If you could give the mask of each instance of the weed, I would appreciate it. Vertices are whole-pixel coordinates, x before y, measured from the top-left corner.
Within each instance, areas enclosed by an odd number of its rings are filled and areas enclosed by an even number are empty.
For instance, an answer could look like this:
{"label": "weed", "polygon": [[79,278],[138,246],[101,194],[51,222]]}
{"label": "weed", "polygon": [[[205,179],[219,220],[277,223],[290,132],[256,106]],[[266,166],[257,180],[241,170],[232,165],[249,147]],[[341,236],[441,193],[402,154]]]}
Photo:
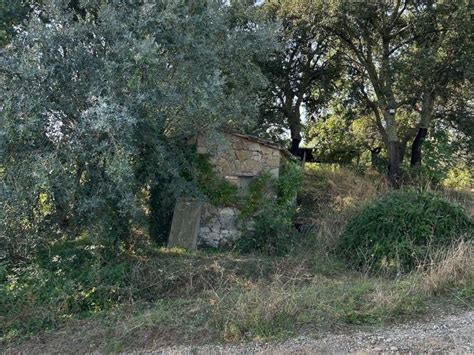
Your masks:
{"label": "weed", "polygon": [[439,251],[434,257],[433,262],[426,271],[421,272],[421,283],[423,291],[431,295],[436,295],[442,293],[452,292],[454,290],[462,294],[463,298],[474,299],[474,245],[472,241],[466,241],[462,239],[450,248],[446,250]]}

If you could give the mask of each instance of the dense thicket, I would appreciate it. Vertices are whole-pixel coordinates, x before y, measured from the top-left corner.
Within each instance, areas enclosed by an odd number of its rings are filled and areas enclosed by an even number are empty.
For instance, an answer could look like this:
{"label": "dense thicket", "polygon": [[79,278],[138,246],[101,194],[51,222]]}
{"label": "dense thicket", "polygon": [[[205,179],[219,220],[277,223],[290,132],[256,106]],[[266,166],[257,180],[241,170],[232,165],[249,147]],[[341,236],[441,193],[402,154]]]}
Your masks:
{"label": "dense thicket", "polygon": [[0,73],[1,118],[0,123],[0,243],[10,261],[17,262],[30,258],[34,250],[51,241],[63,238],[87,237],[98,242],[113,256],[113,250],[130,245],[135,228],[149,225],[153,236],[159,237],[166,225],[161,219],[170,215],[174,198],[184,192],[193,194],[194,186],[189,169],[186,138],[198,132],[208,132],[221,125],[244,124],[252,120],[258,103],[255,93],[266,83],[253,61],[263,55],[274,44],[265,24],[254,22],[252,8],[216,2],[99,2],[90,7],[71,9],[68,1],[43,1],[42,5],[30,13],[27,22],[17,30],[11,43],[2,49]]}

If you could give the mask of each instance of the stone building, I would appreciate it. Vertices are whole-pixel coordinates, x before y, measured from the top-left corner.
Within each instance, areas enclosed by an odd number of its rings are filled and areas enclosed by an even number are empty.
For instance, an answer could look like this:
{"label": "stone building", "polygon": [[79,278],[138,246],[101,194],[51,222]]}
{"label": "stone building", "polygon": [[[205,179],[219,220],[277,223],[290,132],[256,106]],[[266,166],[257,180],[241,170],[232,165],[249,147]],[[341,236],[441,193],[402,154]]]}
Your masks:
{"label": "stone building", "polygon": [[198,154],[208,154],[218,176],[238,186],[242,193],[245,193],[252,178],[258,175],[263,171],[268,171],[276,177],[278,177],[282,162],[291,158],[291,154],[280,146],[270,141],[256,137],[231,131],[222,131],[222,136],[223,140],[219,144],[206,142],[205,138],[197,135],[195,143]]}
{"label": "stone building", "polygon": [[[282,163],[291,157],[289,152],[273,142],[256,137],[231,131],[222,131],[222,141],[218,143],[209,143],[201,136],[196,137],[196,149],[199,154],[208,154],[217,175],[233,184],[237,185],[241,194],[247,194],[250,181],[264,171],[269,171],[273,176],[278,177]],[[208,245],[216,247],[231,243],[241,236],[241,231],[237,225],[237,219],[239,215],[239,210],[232,207],[204,205],[202,212],[201,222],[198,234],[198,245]]]}
{"label": "stone building", "polygon": [[[198,154],[207,154],[218,176],[233,184],[237,185],[241,194],[245,195],[252,179],[264,171],[270,172],[273,176],[278,177],[282,163],[288,159],[292,159],[291,154],[280,146],[270,141],[232,131],[221,131],[220,139],[207,140],[204,136],[196,136],[188,143],[195,144]],[[237,225],[240,212],[237,208],[226,206],[215,206],[205,203],[183,200],[178,202],[175,211],[170,235],[169,246],[180,246],[194,249],[197,245],[217,247],[231,244],[242,235],[241,226]],[[246,228],[251,230],[251,224],[247,223]]]}

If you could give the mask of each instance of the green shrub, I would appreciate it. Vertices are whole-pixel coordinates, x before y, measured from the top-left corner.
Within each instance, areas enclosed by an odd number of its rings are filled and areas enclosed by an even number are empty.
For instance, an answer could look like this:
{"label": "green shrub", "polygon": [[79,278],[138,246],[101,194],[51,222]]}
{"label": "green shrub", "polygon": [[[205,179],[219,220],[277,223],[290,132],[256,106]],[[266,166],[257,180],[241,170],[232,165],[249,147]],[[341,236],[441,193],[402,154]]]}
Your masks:
{"label": "green shrub", "polygon": [[455,190],[467,190],[474,186],[474,168],[469,169],[466,167],[456,167],[449,170],[446,177],[442,182],[443,187]]}
{"label": "green shrub", "polygon": [[0,343],[12,337],[54,328],[66,319],[87,317],[129,301],[131,291],[127,279],[130,267],[130,263],[126,261],[120,261],[110,264],[87,263],[71,266],[69,261],[63,261],[55,255],[53,257],[56,261],[44,268],[37,264],[33,264],[27,267],[11,269],[0,283],[0,319],[2,323],[0,330]]}
{"label": "green shrub", "polygon": [[472,230],[473,224],[462,207],[452,204],[441,197],[429,192],[421,192],[413,190],[402,190],[388,193],[379,200],[365,207],[349,222],[341,236],[340,241],[339,251],[351,266],[363,271],[396,273],[412,271],[416,266],[429,262],[432,256],[442,248],[447,247],[464,235],[472,239]]}
{"label": "green shrub", "polygon": [[293,226],[293,219],[296,209],[296,195],[302,181],[302,175],[300,167],[296,163],[289,162],[283,165],[279,178],[275,179],[268,173],[263,173],[252,181],[249,187],[249,195],[242,201],[241,212],[242,210],[241,219],[246,224],[249,220],[253,221],[251,230],[249,230],[236,242],[236,249],[243,253],[257,251],[269,255],[284,255],[288,253],[294,245],[297,237],[296,229]]}
{"label": "green shrub", "polygon": [[117,306],[129,300],[132,292],[130,288],[128,277],[132,261],[123,257],[110,260],[102,258],[102,246],[92,243],[88,238],[84,237],[76,240],[60,240],[41,247],[36,253],[35,262],[21,267],[13,267],[4,263],[0,263],[0,318],[2,325],[0,329],[0,342],[16,336],[53,328],[66,319],[86,317]]}

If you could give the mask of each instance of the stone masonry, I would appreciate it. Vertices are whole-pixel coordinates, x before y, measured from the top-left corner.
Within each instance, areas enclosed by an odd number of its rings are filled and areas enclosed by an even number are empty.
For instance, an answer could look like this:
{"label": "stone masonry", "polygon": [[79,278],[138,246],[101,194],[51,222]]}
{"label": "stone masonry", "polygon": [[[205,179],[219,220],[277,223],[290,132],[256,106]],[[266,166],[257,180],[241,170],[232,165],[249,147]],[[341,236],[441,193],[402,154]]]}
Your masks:
{"label": "stone masonry", "polygon": [[223,247],[231,244],[241,236],[241,232],[237,225],[237,219],[240,213],[238,209],[230,207],[218,207],[207,205],[203,210],[201,225],[198,236],[198,241],[199,245],[206,245],[214,247]]}
{"label": "stone masonry", "polygon": [[281,163],[286,158],[287,154],[285,150],[275,144],[250,136],[237,133],[225,132],[223,134],[225,139],[222,145],[215,147],[209,144],[201,137],[197,137],[197,152],[201,154],[209,154],[211,163],[214,165],[216,173],[220,176],[229,180],[233,177],[246,176],[255,176],[265,170],[270,171],[274,176],[278,176]]}
{"label": "stone masonry", "polygon": [[[198,136],[195,141],[198,154],[208,154],[218,176],[237,186],[242,194],[246,193],[251,179],[264,171],[269,171],[273,176],[278,177],[282,162],[290,156],[288,152],[275,144],[258,138],[234,132],[222,131],[223,141],[219,144],[208,144],[203,137]],[[237,208],[207,205],[203,209],[200,227],[198,234],[198,245],[206,245],[214,247],[219,247],[230,245],[243,235],[238,225],[237,220],[240,213]]]}

